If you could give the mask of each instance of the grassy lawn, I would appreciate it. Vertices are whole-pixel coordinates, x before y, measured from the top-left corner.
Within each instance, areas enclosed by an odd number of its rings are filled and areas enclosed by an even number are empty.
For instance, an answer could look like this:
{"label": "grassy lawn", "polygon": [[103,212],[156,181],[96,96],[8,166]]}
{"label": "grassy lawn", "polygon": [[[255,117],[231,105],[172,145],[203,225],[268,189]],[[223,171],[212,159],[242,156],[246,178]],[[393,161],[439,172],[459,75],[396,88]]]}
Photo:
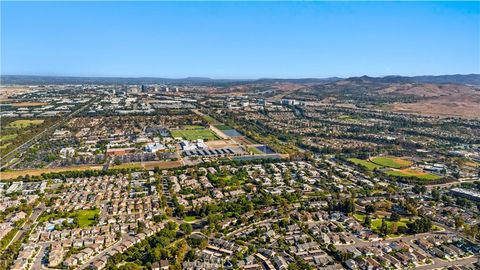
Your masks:
{"label": "grassy lawn", "polygon": [[374,157],[370,159],[371,161],[372,162],[378,165],[386,167],[399,169],[411,166],[413,162],[406,160],[394,157]]}
{"label": "grassy lawn", "polygon": [[189,141],[198,139],[211,140],[219,139],[218,138],[212,131],[201,126],[188,126],[191,127],[201,127],[199,128],[188,128],[181,130],[172,130],[171,133],[172,137],[177,138],[177,137],[181,137]]}
{"label": "grassy lawn", "polygon": [[215,125],[213,124],[218,124],[219,122],[217,120],[212,117],[208,115],[203,115],[203,119],[210,124]]}
{"label": "grassy lawn", "polygon": [[216,128],[220,130],[229,130],[233,129],[233,128],[227,125],[215,125]]}
{"label": "grassy lawn", "polygon": [[137,163],[122,163],[124,164],[114,165],[110,168],[115,169],[129,169],[140,168],[142,167],[141,164]]}
{"label": "grassy lawn", "polygon": [[207,129],[203,126],[199,125],[185,125],[184,128],[186,130],[202,130]]}
{"label": "grassy lawn", "polygon": [[1,146],[0,145],[0,149],[3,149],[8,147],[11,143],[6,143],[8,144],[5,144]]}
{"label": "grassy lawn", "polygon": [[45,222],[51,219],[68,218],[78,217],[78,224],[80,228],[92,226],[95,222],[94,218],[95,214],[99,213],[100,210],[96,209],[92,210],[81,210],[65,213],[57,213],[43,214],[39,217],[38,222]]}
{"label": "grassy lawn", "polygon": [[[379,216],[379,218],[372,218],[371,223],[371,229],[376,232],[380,229],[382,222],[382,220],[383,216]],[[401,218],[400,220],[396,222],[398,228],[403,227],[407,228],[407,224],[410,220],[406,218]],[[364,220],[365,220],[366,216],[365,214],[361,214],[357,213],[353,215],[356,220],[363,224]],[[391,227],[394,222],[387,219],[385,221],[388,227]],[[393,237],[397,235],[395,235],[391,235],[388,237]]]}
{"label": "grassy lawn", "polygon": [[356,220],[360,222],[364,222],[366,216],[367,215],[363,214],[356,213],[353,215]]}
{"label": "grassy lawn", "polygon": [[25,120],[17,120],[7,125],[7,127],[12,128],[23,128],[28,127],[32,125],[38,125],[43,123],[45,121],[40,119],[33,120],[29,120],[23,119]]}
{"label": "grassy lawn", "polygon": [[379,169],[383,167],[381,166],[376,164],[369,161],[364,160],[356,158],[349,158],[348,160],[353,163],[357,165],[359,165],[367,168],[368,170],[372,171],[375,169]]}
{"label": "grassy lawn", "polygon": [[184,219],[185,222],[191,223],[196,221],[196,217],[194,216],[185,216]]}
{"label": "grassy lawn", "polygon": [[73,213],[78,217],[79,223],[80,228],[87,227],[92,225],[95,223],[94,218],[95,214],[98,214],[100,210],[96,209],[94,210],[80,210]]}
{"label": "grassy lawn", "polygon": [[4,135],[0,136],[0,142],[12,140],[16,138],[17,136],[17,134],[7,134],[9,135]]}
{"label": "grassy lawn", "polygon": [[257,148],[255,147],[248,147],[248,151],[253,153],[254,154],[262,154],[264,153]]}
{"label": "grassy lawn", "polygon": [[402,170],[394,170],[386,172],[388,174],[387,175],[403,177],[415,177],[424,180],[436,180],[441,178],[443,178],[437,175],[416,170],[412,169],[404,169]]}

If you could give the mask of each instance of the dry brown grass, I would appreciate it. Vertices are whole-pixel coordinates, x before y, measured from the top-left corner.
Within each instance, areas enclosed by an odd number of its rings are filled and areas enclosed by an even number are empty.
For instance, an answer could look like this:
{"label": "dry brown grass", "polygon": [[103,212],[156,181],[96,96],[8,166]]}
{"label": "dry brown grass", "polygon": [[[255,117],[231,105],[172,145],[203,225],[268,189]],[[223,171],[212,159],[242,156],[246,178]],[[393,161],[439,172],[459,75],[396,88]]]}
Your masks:
{"label": "dry brown grass", "polygon": [[213,148],[231,147],[237,146],[238,142],[237,144],[234,140],[214,140],[210,141],[206,141],[205,144],[210,147]]}
{"label": "dry brown grass", "polygon": [[44,173],[54,173],[70,171],[94,170],[101,170],[103,166],[69,166],[71,167],[51,168],[34,169],[18,170],[0,172],[0,180],[3,180],[14,179],[18,177],[22,177],[27,175],[32,176],[38,176]]}
{"label": "dry brown grass", "polygon": [[47,105],[49,103],[41,102],[20,102],[16,103],[12,103],[11,105],[15,107],[31,107]]}

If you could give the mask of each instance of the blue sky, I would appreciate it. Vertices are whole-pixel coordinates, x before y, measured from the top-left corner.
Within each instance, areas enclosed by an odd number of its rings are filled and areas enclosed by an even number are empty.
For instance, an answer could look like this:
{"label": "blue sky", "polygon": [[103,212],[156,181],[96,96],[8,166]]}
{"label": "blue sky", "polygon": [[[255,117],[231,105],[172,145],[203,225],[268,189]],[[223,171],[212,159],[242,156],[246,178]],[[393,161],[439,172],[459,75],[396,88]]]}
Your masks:
{"label": "blue sky", "polygon": [[216,78],[256,78],[271,77],[284,78],[345,76],[421,75],[480,73],[480,2],[310,2],[87,2],[7,2],[1,1],[1,74],[100,76],[147,76],[180,78],[190,76],[202,76]]}

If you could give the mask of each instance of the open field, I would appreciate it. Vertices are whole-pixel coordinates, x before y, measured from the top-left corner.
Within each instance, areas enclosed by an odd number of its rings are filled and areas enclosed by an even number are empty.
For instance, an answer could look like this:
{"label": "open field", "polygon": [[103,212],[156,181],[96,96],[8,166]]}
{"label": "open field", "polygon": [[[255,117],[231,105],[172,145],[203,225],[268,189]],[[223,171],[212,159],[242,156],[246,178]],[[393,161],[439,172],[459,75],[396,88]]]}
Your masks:
{"label": "open field", "polygon": [[95,222],[94,218],[97,213],[98,215],[100,211],[97,209],[93,209],[91,210],[79,210],[71,212],[65,213],[57,213],[43,214],[43,215],[39,217],[38,221],[41,222],[45,222],[51,220],[49,219],[68,218],[72,218],[76,217],[78,220],[78,224],[80,228],[88,227],[93,225]]}
{"label": "open field", "polygon": [[206,141],[205,144],[210,147],[214,148],[231,147],[237,146],[237,144],[235,141],[231,140],[209,140],[211,141]]}
{"label": "open field", "polygon": [[119,169],[126,168],[124,169],[133,168],[131,169],[136,168],[153,169],[157,167],[162,169],[179,167],[183,165],[182,161],[178,160],[176,161],[148,161],[141,163],[143,162],[126,163],[118,165],[115,165],[110,168],[115,169]]}
{"label": "open field", "polygon": [[[27,175],[32,176],[38,176],[44,173],[55,173],[71,171],[94,170],[99,170],[103,169],[103,166],[92,166],[87,165],[83,166],[76,166],[62,167],[50,168],[36,169],[18,170],[6,171],[0,172],[0,180],[5,180],[14,179],[18,177],[22,177]],[[182,161],[178,160],[176,161],[152,161],[144,162],[128,163],[112,166],[111,165],[111,169],[130,169],[138,168],[153,169],[157,167],[160,168],[173,168],[183,166]]]}
{"label": "open field", "polygon": [[408,169],[397,170],[387,171],[386,173],[387,175],[403,177],[415,177],[424,180],[436,180],[442,178],[439,176],[434,174],[428,173],[427,173],[413,169],[410,169],[406,168]]}
{"label": "open field", "polygon": [[0,145],[0,149],[3,149],[8,147],[11,143],[7,143],[1,146]]}
{"label": "open field", "polygon": [[28,127],[32,125],[36,125],[41,124],[45,121],[40,119],[29,120],[23,119],[25,120],[17,120],[8,124],[7,127],[10,128],[23,128]]}
{"label": "open field", "polygon": [[16,103],[12,103],[11,105],[15,107],[31,107],[47,105],[49,103],[41,102],[20,102]]}
{"label": "open field", "polygon": [[240,136],[242,137],[234,137],[233,139],[240,144],[247,145],[258,144],[252,140],[251,139],[244,136]]}
{"label": "open field", "polygon": [[407,167],[412,166],[413,162],[399,158],[395,157],[374,157],[369,159],[371,162],[381,166],[386,167],[398,169]]}
{"label": "open field", "polygon": [[206,127],[199,125],[185,125],[183,128],[183,129],[188,130],[202,130],[206,129]]}
{"label": "open field", "polygon": [[[378,232],[381,226],[382,222],[383,216],[378,216],[378,218],[373,218],[373,216],[371,216],[371,226],[370,228],[374,231]],[[397,226],[398,228],[403,227],[407,228],[407,224],[410,220],[406,218],[402,218],[398,221],[396,221]],[[357,213],[358,214],[354,214],[354,218],[358,221],[363,224],[365,220],[366,216],[365,214],[361,214]],[[391,227],[394,222],[387,219],[385,219],[385,221],[388,227]],[[396,235],[389,235],[391,237]]]}
{"label": "open field", "polygon": [[7,134],[9,135],[4,135],[0,136],[0,142],[12,140],[16,138],[17,136],[17,134]]}
{"label": "open field", "polygon": [[17,170],[0,172],[0,180],[3,180],[14,179],[18,177],[27,176],[25,175],[34,176],[38,176],[44,173],[55,173],[71,171],[94,170],[101,170],[103,166],[69,166],[71,167],[51,168],[37,169]]}
{"label": "open field", "polygon": [[73,215],[77,216],[79,224],[79,225],[81,228],[91,226],[95,222],[94,218],[95,214],[99,214],[99,210],[79,210],[73,213],[75,214]]}
{"label": "open field", "polygon": [[367,169],[371,171],[373,170],[382,168],[382,166],[375,164],[369,161],[356,158],[349,158],[348,160],[353,163],[357,165],[363,166],[367,168]]}
{"label": "open field", "polygon": [[208,115],[204,115],[202,116],[205,121],[210,124],[213,125],[219,124],[219,122],[215,119],[212,117]]}
{"label": "open field", "polygon": [[[209,140],[214,140],[219,138],[210,130],[200,126],[202,128],[190,128],[179,130],[172,130],[171,133],[172,137],[176,138],[181,137],[189,141],[198,139]],[[189,127],[193,127],[195,126],[191,126]]]}
{"label": "open field", "polygon": [[224,130],[230,130],[234,128],[229,127],[231,126],[225,125],[215,125],[216,128],[223,131]]}
{"label": "open field", "polygon": [[265,154],[257,148],[255,147],[248,147],[248,151],[253,153],[254,154]]}

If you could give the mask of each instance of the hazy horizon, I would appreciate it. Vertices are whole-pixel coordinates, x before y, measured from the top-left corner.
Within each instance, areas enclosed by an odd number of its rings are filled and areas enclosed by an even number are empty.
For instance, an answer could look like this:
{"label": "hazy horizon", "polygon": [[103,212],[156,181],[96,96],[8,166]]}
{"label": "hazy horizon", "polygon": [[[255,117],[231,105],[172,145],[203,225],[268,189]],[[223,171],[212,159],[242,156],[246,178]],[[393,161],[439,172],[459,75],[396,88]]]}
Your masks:
{"label": "hazy horizon", "polygon": [[391,75],[409,76],[480,73],[480,2],[370,2],[366,3],[348,2],[239,2],[177,3],[167,2],[1,2],[1,7],[1,73],[7,75],[63,76],[86,77],[152,77],[169,78],[206,77],[218,79],[297,78],[349,77],[366,75],[376,77]]}

